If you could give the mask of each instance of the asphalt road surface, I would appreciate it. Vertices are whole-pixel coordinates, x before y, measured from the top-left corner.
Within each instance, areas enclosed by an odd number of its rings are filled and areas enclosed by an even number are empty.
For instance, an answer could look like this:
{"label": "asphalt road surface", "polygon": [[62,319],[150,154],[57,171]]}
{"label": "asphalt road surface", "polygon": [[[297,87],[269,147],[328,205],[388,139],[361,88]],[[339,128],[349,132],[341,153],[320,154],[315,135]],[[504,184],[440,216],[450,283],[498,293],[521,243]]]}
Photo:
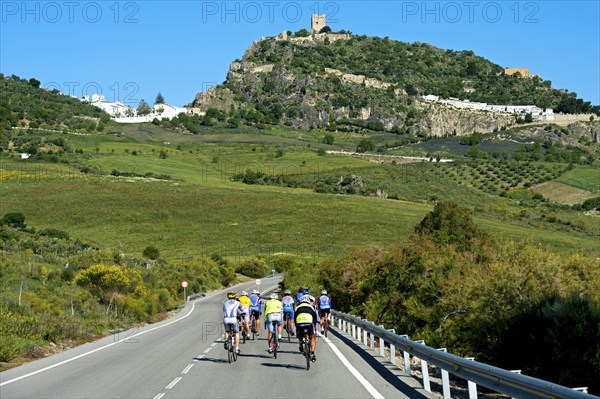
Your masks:
{"label": "asphalt road surface", "polygon": [[[0,373],[0,398],[75,398],[79,399],[96,398],[325,398],[406,398],[425,399],[423,391],[413,389],[410,378],[401,379],[346,337],[331,331],[328,339],[319,338],[316,352],[317,360],[307,372],[303,355],[299,352],[297,338],[287,343],[287,336],[283,338],[277,359],[267,352],[266,330],[262,329],[260,338],[240,345],[241,353],[236,363],[229,364],[222,342],[222,306],[226,290],[189,303],[173,318],[141,328],[118,334]],[[262,280],[261,291],[276,287],[279,279],[270,278]],[[236,287],[237,291],[255,288],[253,282]]]}

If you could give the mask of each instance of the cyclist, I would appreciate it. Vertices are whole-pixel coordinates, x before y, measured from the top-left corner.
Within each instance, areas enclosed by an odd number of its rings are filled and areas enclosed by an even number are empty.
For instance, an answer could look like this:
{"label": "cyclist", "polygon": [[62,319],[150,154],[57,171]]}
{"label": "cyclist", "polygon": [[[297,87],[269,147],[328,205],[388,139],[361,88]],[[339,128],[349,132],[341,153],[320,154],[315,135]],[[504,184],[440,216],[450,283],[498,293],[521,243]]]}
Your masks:
{"label": "cyclist", "polygon": [[324,334],[323,325],[324,320],[326,317],[329,322],[329,317],[331,310],[331,298],[327,294],[327,290],[322,290],[321,295],[318,299],[317,305],[318,305],[319,316],[321,328],[321,333]]}
{"label": "cyclist", "polygon": [[304,288],[303,291],[303,296],[308,296],[310,299],[313,305],[313,309],[317,309],[317,302],[315,297],[311,295],[310,288]]}
{"label": "cyclist", "polygon": [[229,332],[229,327],[228,325],[232,324],[232,329],[231,333],[235,333],[235,349],[236,353],[240,354],[239,343],[239,327],[238,318],[241,313],[240,304],[236,299],[236,293],[230,290],[227,294],[228,300],[223,303],[223,312],[225,332],[224,337],[225,341],[224,343],[224,347],[226,350],[228,346]]}
{"label": "cyclist", "polygon": [[243,291],[238,299],[241,305],[241,311],[243,315],[243,319],[244,327],[246,329],[246,333],[250,331],[250,311],[249,309],[251,305],[251,301],[246,291]]}
{"label": "cyclist", "polygon": [[301,298],[304,294],[304,289],[303,287],[299,287],[298,292],[296,295],[295,300],[296,304],[298,304],[299,303]]}
{"label": "cyclist", "polygon": [[279,340],[281,339],[282,330],[283,310],[283,306],[276,293],[272,293],[269,298],[265,305],[265,321],[267,322],[268,332],[268,349],[269,353],[272,353],[271,343],[272,339],[272,334],[271,326],[273,322],[277,322],[277,332]]}
{"label": "cyclist", "polygon": [[251,296],[249,298],[251,302],[249,309],[251,315],[255,317],[255,328],[257,336],[260,336],[260,322],[262,302],[260,295],[258,290],[254,289]]}
{"label": "cyclist", "polygon": [[313,303],[308,295],[306,295],[301,298],[299,303],[295,309],[295,318],[298,334],[300,353],[304,350],[302,342],[304,333],[303,331],[303,327],[308,327],[307,332],[310,338],[311,356],[311,361],[315,363],[316,359],[315,353],[316,347],[316,341],[315,326],[317,317]]}
{"label": "cyclist", "polygon": [[291,295],[291,290],[286,290],[281,300],[283,307],[284,316],[287,316],[290,321],[290,329],[291,329],[290,333],[292,336],[295,335],[294,318],[294,306],[295,302],[293,297]]}

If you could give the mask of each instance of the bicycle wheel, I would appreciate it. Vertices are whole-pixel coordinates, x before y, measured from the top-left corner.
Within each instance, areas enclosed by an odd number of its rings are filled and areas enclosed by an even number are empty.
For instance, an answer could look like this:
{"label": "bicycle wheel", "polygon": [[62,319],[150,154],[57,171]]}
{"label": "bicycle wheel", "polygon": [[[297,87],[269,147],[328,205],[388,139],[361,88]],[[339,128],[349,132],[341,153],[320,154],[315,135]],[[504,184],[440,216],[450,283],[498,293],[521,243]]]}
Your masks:
{"label": "bicycle wheel", "polygon": [[233,359],[233,350],[232,346],[231,337],[232,333],[230,331],[230,336],[228,340],[228,346],[227,350],[228,356],[228,362],[231,363]]}
{"label": "bicycle wheel", "polygon": [[277,329],[277,324],[275,323],[272,324],[273,326],[272,341],[273,353],[275,360],[277,357],[277,348],[278,344]]}
{"label": "bicycle wheel", "polygon": [[256,324],[255,316],[253,315],[251,319],[251,328],[252,338],[253,342],[255,340],[256,328],[255,326]]}
{"label": "bicycle wheel", "polygon": [[306,333],[305,331],[304,344],[304,353],[306,361],[306,365],[307,371],[310,369],[310,365],[311,361],[310,356],[310,340],[306,338],[307,331]]}
{"label": "bicycle wheel", "polygon": [[287,318],[286,323],[286,328],[288,340],[288,342],[291,342],[291,329],[290,320],[291,319]]}
{"label": "bicycle wheel", "polygon": [[324,320],[323,326],[324,332],[324,336],[327,337],[328,333],[328,329],[329,323],[326,317]]}
{"label": "bicycle wheel", "polygon": [[235,335],[232,334],[230,346],[231,348],[232,357],[234,362],[237,360],[237,353],[235,350]]}

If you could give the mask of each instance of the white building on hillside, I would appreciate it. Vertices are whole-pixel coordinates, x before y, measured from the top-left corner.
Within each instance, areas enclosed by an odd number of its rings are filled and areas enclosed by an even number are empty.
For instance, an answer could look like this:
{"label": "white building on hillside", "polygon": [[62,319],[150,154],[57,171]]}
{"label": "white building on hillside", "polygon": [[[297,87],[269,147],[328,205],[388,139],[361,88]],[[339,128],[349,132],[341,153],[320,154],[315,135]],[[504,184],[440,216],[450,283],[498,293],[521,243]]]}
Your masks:
{"label": "white building on hillside", "polygon": [[422,96],[422,99],[428,102],[440,103],[460,108],[487,111],[497,113],[507,113],[523,115],[530,113],[535,120],[550,121],[554,120],[553,110],[548,108],[545,110],[534,105],[515,106],[513,105],[495,105],[477,102],[472,102],[468,100],[462,100],[455,98],[443,99],[433,95]]}
{"label": "white building on hillside", "polygon": [[154,104],[154,108],[153,106],[155,116],[159,119],[171,119],[176,116],[177,116],[181,113],[187,114],[188,112],[187,108],[178,107],[166,104]]}
{"label": "white building on hillside", "polygon": [[136,111],[131,107],[121,102],[112,102],[106,101],[104,96],[99,94],[94,94],[90,97],[86,95],[81,101],[87,102],[101,109],[113,117],[130,117],[136,115]]}

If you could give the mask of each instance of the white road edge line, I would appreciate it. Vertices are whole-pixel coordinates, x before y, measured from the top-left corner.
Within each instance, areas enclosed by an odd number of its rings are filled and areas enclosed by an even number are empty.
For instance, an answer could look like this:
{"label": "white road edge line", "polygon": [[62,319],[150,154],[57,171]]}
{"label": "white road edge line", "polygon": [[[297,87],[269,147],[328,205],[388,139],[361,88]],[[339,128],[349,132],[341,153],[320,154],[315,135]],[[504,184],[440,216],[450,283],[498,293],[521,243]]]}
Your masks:
{"label": "white road edge line", "polygon": [[190,364],[183,370],[181,374],[187,374],[189,371],[194,365],[193,363],[191,364]]}
{"label": "white road edge line", "polygon": [[173,388],[182,378],[183,377],[176,377],[171,383],[164,388],[169,390]]}
{"label": "white road edge line", "polygon": [[0,387],[32,376],[46,371],[81,358],[89,355],[112,346],[122,342],[139,336],[149,332],[154,331],[158,329],[166,327],[172,324],[180,321],[186,318],[194,311],[195,307],[195,302],[193,302],[190,310],[187,314],[180,318],[159,326],[153,328],[122,339],[103,346],[99,348],[95,349],[74,357],[46,367],[41,369],[7,381],[0,383]]}
{"label": "white road edge line", "polygon": [[347,359],[332,342],[329,338],[322,336],[325,342],[330,346],[333,351],[341,361],[346,367],[363,386],[371,395],[374,399],[384,399],[384,396],[376,390],[373,386]]}
{"label": "white road edge line", "polygon": [[[180,318],[167,323],[163,325],[159,326],[153,328],[108,344],[99,348],[95,349],[74,357],[55,364],[10,380],[0,383],[0,387],[4,386],[9,384],[32,376],[46,371],[70,362],[89,355],[112,346],[122,342],[139,336],[152,331],[168,326],[172,324],[180,321],[188,317],[192,313],[195,308],[195,302],[192,302],[192,308],[187,314]],[[209,295],[203,298],[209,298],[219,294],[220,291]],[[203,356],[199,357],[202,358]]]}
{"label": "white road edge line", "polygon": [[153,399],[160,399],[166,394],[164,393],[159,393],[161,394],[157,394]]}

